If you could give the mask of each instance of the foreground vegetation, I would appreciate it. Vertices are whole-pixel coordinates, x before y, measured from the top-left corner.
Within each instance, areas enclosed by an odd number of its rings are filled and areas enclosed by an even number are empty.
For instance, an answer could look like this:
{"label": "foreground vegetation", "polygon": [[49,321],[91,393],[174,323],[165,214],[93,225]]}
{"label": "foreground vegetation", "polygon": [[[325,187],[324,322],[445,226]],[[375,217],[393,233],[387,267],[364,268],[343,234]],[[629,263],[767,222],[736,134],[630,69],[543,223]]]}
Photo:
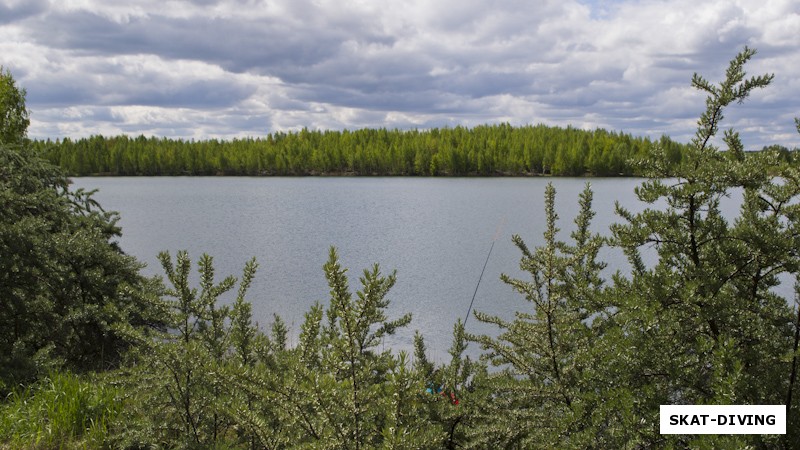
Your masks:
{"label": "foreground vegetation", "polygon": [[[796,392],[800,308],[774,293],[779,276],[800,274],[800,166],[769,150],[746,158],[736,132],[724,131],[725,152],[712,145],[727,106],[770,84],[770,74],[747,79],[742,67],[754,53],[747,48],[731,62],[725,80],[716,86],[696,75],[692,84],[709,95],[695,138],[678,160],[669,147],[654,145],[635,164],[648,179],[636,191],[646,208],[637,214],[618,207],[619,221],[605,238],[592,232],[592,193],[588,186],[580,196],[574,230],[567,241],[559,241],[554,188],[547,187],[543,245],[531,248],[514,235],[528,279],[501,278],[527,301],[511,322],[479,311],[475,319],[497,325],[497,336],[470,336],[459,321],[454,327],[450,362],[438,366],[427,360],[423,336],[416,336],[414,356],[377,349],[380,338],[410,324],[411,316],[388,318],[386,297],[396,279],[376,265],[364,271],[355,292],[334,248],[322,268],[330,289],[327,305],[318,304],[307,312],[297,346],[288,346],[286,325],[276,316],[267,334],[254,325],[246,292],[258,269],[255,259],[246,263],[240,277],[217,278],[209,255],[198,258],[199,286],[189,285],[192,261],[186,253],[159,255],[166,280],[145,279],[115,244],[115,215],[101,211],[88,193],[67,191],[65,176],[24,145],[24,128],[0,146],[0,202],[5,206],[0,225],[0,368],[0,388],[6,396],[0,408],[0,444],[15,448],[89,447],[130,448],[647,448],[800,448],[800,401]],[[786,404],[788,435],[660,435],[658,415],[661,404]],[[632,270],[604,279],[598,253],[603,246],[616,246],[626,253]],[[739,216],[730,222],[721,216],[718,203],[732,189],[744,190]],[[482,346],[484,356],[476,362],[463,355],[468,342]],[[25,108],[11,108],[5,116],[27,121]],[[646,248],[656,251],[655,262],[645,265],[640,252]],[[236,292],[234,303],[222,306],[217,299],[228,291]],[[15,87],[9,74],[2,81]]]}
{"label": "foreground vegetation", "polygon": [[[588,131],[572,128],[547,127],[543,125],[518,127],[502,124],[468,129],[463,127],[414,131],[364,129],[353,131],[308,131],[270,134],[266,138],[250,139],[195,141],[124,136],[110,137],[96,136],[75,140],[37,141],[32,144],[50,161],[76,176],[97,174],[114,175],[392,175],[439,176],[548,175],[575,176],[580,175],[615,176],[639,174],[629,161],[650,151],[654,144],[648,139],[602,130]],[[679,161],[686,147],[663,137],[658,143],[673,161]]]}

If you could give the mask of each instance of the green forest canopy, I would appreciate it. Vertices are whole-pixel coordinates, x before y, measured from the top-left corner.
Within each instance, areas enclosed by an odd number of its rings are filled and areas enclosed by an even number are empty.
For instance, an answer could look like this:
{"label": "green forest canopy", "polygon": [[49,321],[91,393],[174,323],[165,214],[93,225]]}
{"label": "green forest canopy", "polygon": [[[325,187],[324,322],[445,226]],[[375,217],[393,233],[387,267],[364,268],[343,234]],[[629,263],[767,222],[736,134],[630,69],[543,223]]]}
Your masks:
{"label": "green forest canopy", "polygon": [[[448,176],[547,175],[576,176],[585,175],[606,176],[637,175],[630,159],[645,155],[655,144],[648,139],[602,129],[587,131],[571,127],[563,128],[542,125],[514,127],[508,124],[424,130],[363,129],[352,131],[313,131],[305,129],[295,132],[270,134],[263,138],[192,141],[174,139],[119,136],[113,137],[94,136],[75,140],[37,141],[33,143],[49,161],[60,166],[71,175],[317,175],[323,174]],[[673,162],[679,162],[686,146],[674,142],[664,135],[659,142]]]}

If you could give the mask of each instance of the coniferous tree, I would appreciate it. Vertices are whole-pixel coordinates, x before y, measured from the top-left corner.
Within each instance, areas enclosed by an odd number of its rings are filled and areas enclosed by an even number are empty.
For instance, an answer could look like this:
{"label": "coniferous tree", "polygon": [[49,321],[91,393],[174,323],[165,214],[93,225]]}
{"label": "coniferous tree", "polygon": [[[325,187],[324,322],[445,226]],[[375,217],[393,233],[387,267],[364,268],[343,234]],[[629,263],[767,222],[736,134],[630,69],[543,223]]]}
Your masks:
{"label": "coniferous tree", "polygon": [[520,268],[531,275],[530,281],[515,279],[503,274],[502,280],[524,296],[531,305],[531,311],[517,312],[512,322],[481,312],[475,312],[476,319],[499,326],[500,332],[496,338],[484,335],[472,337],[485,349],[492,364],[502,369],[490,377],[491,394],[484,399],[475,422],[472,445],[483,446],[497,445],[516,448],[571,447],[580,446],[581,434],[586,427],[584,413],[591,400],[585,382],[591,361],[589,353],[597,332],[591,319],[600,312],[596,307],[602,284],[599,274],[604,265],[595,259],[603,240],[590,231],[592,194],[588,186],[581,195],[579,213],[575,221],[577,227],[571,236],[575,245],[569,245],[557,239],[557,216],[555,212],[555,189],[549,183],[545,193],[545,214],[547,225],[542,246],[531,251],[517,234],[512,240],[522,253]]}
{"label": "coniferous tree", "polygon": [[0,144],[20,144],[27,135],[27,129],[30,123],[28,111],[25,104],[26,90],[22,88],[17,87],[16,82],[9,71],[0,66]]}
{"label": "coniferous tree", "polygon": [[275,349],[252,368],[236,377],[238,386],[253,396],[249,409],[239,408],[240,422],[249,428],[259,447],[278,448],[301,446],[316,448],[430,448],[433,425],[420,420],[423,383],[411,369],[404,353],[395,356],[389,351],[377,351],[382,338],[410,322],[410,314],[390,321],[385,314],[388,303],[386,296],[396,280],[394,274],[383,276],[378,266],[364,272],[360,280],[362,288],[352,296],[345,270],[340,264],[336,250],[332,248],[324,268],[330,289],[330,302],[327,309],[314,305],[306,315],[296,347]]}
{"label": "coniferous tree", "polygon": [[123,372],[123,382],[131,391],[128,421],[135,426],[120,431],[121,439],[125,445],[156,445],[183,448],[195,448],[234,444],[242,436],[234,432],[235,422],[230,411],[230,402],[239,397],[229,389],[226,371],[231,359],[241,362],[252,358],[254,337],[244,299],[257,267],[254,258],[245,265],[234,309],[236,313],[232,318],[229,307],[217,304],[219,297],[233,288],[238,280],[230,275],[218,283],[214,279],[213,259],[206,254],[199,259],[200,289],[189,286],[191,263],[187,252],[178,252],[175,264],[167,252],[158,255],[170,285],[165,294],[173,299],[169,302],[171,316],[170,330],[141,348],[134,356],[135,365]]}
{"label": "coniferous tree", "polygon": [[410,314],[390,322],[384,313],[389,301],[385,297],[395,281],[394,273],[386,277],[382,276],[377,265],[370,270],[365,270],[360,280],[363,287],[353,298],[349,288],[346,272],[341,266],[335,249],[331,249],[329,259],[324,268],[330,289],[330,303],[326,312],[327,324],[316,325],[320,333],[316,338],[321,345],[314,357],[323,375],[315,379],[313,383],[321,412],[329,416],[329,425],[323,428],[329,433],[327,446],[342,448],[368,448],[377,445],[383,436],[384,430],[391,422],[386,412],[395,410],[386,401],[392,398],[385,390],[398,384],[386,384],[387,377],[398,378],[396,382],[405,383],[403,373],[405,369],[389,352],[375,352],[384,335],[391,334],[399,327],[407,325],[411,319]]}
{"label": "coniferous tree", "polygon": [[[72,175],[102,174],[121,175],[314,175],[325,174],[449,176],[479,175],[483,176],[547,174],[556,175],[632,175],[635,168],[626,162],[629,157],[652,145],[648,139],[634,139],[627,135],[598,130],[591,131],[533,126],[512,127],[506,124],[480,126],[470,129],[461,127],[415,131],[362,129],[354,131],[316,131],[304,130],[294,133],[275,133],[262,138],[227,141],[192,141],[139,137],[132,139],[125,136],[108,137],[96,136],[76,140],[34,141],[33,145]],[[675,143],[678,152],[684,147]]]}
{"label": "coniferous tree", "polygon": [[[755,52],[747,47],[731,61],[724,80],[716,86],[695,75],[691,84],[707,94],[706,110],[699,119],[697,133],[680,162],[659,146],[641,163],[645,174],[652,178],[635,191],[640,200],[652,206],[637,215],[617,206],[624,223],[613,227],[614,240],[627,254],[634,270],[630,277],[617,276],[611,306],[619,311],[602,326],[620,327],[615,340],[607,340],[597,347],[600,353],[628,361],[624,371],[609,369],[608,376],[621,391],[639,397],[630,406],[630,417],[616,417],[621,427],[629,430],[626,443],[639,442],[661,445],[758,445],[775,444],[775,437],[716,437],[658,436],[658,404],[780,404],[784,400],[788,370],[786,356],[791,340],[791,315],[786,300],[772,292],[781,273],[798,273],[797,197],[800,192],[795,169],[781,165],[773,153],[745,156],[738,134],[728,129],[722,137],[728,151],[720,151],[713,143],[726,107],[735,101],[741,103],[754,90],[769,85],[772,74],[747,79],[743,67]],[[739,215],[732,223],[721,213],[720,202],[735,188],[743,189],[743,202]],[[655,264],[647,264],[639,249],[649,245],[655,250]]]}
{"label": "coniferous tree", "polygon": [[126,350],[138,342],[132,329],[160,328],[164,324],[161,318],[163,310],[155,283],[139,274],[141,264],[120,250],[116,242],[120,232],[115,213],[104,211],[88,191],[69,189],[69,182],[61,170],[38,157],[25,138],[28,123],[23,90],[19,90],[7,71],[0,76],[0,157],[0,309],[0,392],[44,374],[49,370],[64,368],[77,371],[104,370],[118,366]]}
{"label": "coniferous tree", "polygon": [[429,361],[425,352],[424,338],[417,332],[414,339],[415,351],[414,367],[417,374],[417,379],[425,381],[424,409],[425,413],[420,419],[439,429],[429,429],[426,448],[441,448],[452,449],[468,447],[470,443],[470,430],[476,423],[475,419],[480,416],[480,409],[484,406],[480,400],[493,394],[492,387],[488,379],[485,365],[471,360],[468,356],[464,356],[468,343],[464,325],[459,318],[453,329],[453,341],[449,350],[450,362],[437,368]]}

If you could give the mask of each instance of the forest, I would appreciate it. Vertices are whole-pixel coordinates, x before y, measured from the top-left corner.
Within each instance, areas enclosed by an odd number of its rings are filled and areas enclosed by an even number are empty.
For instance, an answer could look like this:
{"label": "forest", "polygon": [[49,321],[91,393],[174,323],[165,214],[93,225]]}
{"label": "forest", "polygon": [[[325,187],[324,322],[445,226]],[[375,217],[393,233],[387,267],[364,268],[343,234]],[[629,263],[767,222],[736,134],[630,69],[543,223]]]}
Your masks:
{"label": "forest", "polygon": [[[506,124],[423,130],[362,129],[351,131],[311,131],[306,129],[296,132],[270,134],[263,138],[193,141],[159,138],[118,136],[114,137],[93,136],[89,138],[35,141],[31,143],[52,163],[60,166],[70,175],[317,175],[444,176],[520,176],[543,175],[568,176],[628,176],[638,174],[628,161],[647,153],[654,145],[649,139],[601,129],[587,131],[570,127],[562,128],[541,125],[516,127]],[[673,161],[679,161],[686,146],[672,141],[664,135],[658,142]]]}
{"label": "forest", "polygon": [[[725,109],[772,83],[773,75],[746,77],[744,66],[756,53],[747,47],[731,61],[724,80],[715,84],[696,74],[691,84],[707,95],[706,111],[700,116],[695,136],[676,160],[672,147],[654,143],[632,162],[644,178],[636,194],[643,207],[637,212],[617,207],[618,221],[604,234],[592,232],[592,192],[589,185],[575,201],[574,230],[562,240],[554,187],[547,187],[542,218],[546,225],[540,246],[530,246],[514,234],[524,278],[500,277],[519,297],[519,311],[511,321],[475,310],[473,318],[496,327],[494,335],[467,334],[461,321],[455,322],[449,362],[434,363],[427,357],[424,336],[416,334],[413,355],[381,348],[381,338],[414,323],[411,315],[387,316],[388,297],[397,276],[375,264],[352,278],[333,247],[320,273],[329,283],[328,299],[307,311],[296,344],[290,345],[286,325],[278,315],[265,329],[254,324],[248,290],[261,265],[280,261],[243,261],[241,274],[218,277],[212,256],[160,253],[163,277],[144,277],[141,263],[118,248],[118,216],[101,208],[88,191],[70,190],[66,170],[52,163],[25,135],[29,120],[24,91],[7,72],[0,72],[3,111],[0,121],[0,448],[251,449],[719,448],[800,448],[800,395],[797,391],[800,324],[798,301],[774,293],[781,277],[800,276],[800,164],[771,149],[746,156],[738,132],[722,131],[722,149],[714,144]],[[786,435],[678,435],[659,432],[659,405],[786,405]],[[630,271],[604,276],[601,249],[620,248],[629,261]],[[744,193],[738,216],[729,221],[720,213],[720,200],[736,188]],[[482,348],[477,360],[464,355],[468,344]],[[645,263],[643,251],[654,252],[655,261]],[[227,291],[234,300],[218,301]]]}

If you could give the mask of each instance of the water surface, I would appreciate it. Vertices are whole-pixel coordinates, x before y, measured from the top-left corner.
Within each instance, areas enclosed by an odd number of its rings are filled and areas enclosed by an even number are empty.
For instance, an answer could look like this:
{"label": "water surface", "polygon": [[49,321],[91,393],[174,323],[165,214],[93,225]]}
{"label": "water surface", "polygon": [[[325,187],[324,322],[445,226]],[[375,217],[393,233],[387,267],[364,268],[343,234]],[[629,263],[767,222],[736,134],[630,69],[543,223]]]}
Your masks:
{"label": "water surface", "polygon": [[[390,293],[390,318],[409,312],[414,316],[410,327],[387,339],[384,346],[399,350],[411,350],[414,329],[422,332],[434,359],[443,360],[451,341],[452,328],[457,318],[464,318],[498,225],[503,224],[475,298],[475,309],[509,318],[518,310],[531,310],[530,304],[498,279],[501,273],[524,277],[518,268],[519,252],[511,242],[511,234],[520,234],[531,248],[541,243],[544,229],[544,189],[551,181],[557,190],[556,206],[564,239],[573,228],[579,195],[588,180],[595,193],[595,230],[606,234],[610,224],[618,220],[613,213],[615,200],[635,210],[641,209],[632,192],[642,180],[631,178],[381,178],[319,177],[293,178],[197,177],[131,177],[99,178],[74,178],[74,186],[99,190],[95,197],[105,209],[119,211],[123,233],[120,242],[123,249],[147,264],[146,274],[162,274],[156,255],[161,251],[188,250],[194,262],[203,253],[213,255],[218,279],[230,274],[239,276],[246,261],[254,255],[261,266],[249,294],[256,320],[267,329],[274,314],[280,314],[290,327],[292,340],[296,339],[305,312],[317,301],[327,305],[328,288],[322,269],[332,245],[338,248],[343,265],[349,269],[351,289],[359,288],[362,271],[378,262],[384,274],[397,270],[397,283]],[[619,252],[607,251],[603,254],[613,270],[627,267]],[[494,330],[472,319],[467,324],[469,333],[490,333]]]}

